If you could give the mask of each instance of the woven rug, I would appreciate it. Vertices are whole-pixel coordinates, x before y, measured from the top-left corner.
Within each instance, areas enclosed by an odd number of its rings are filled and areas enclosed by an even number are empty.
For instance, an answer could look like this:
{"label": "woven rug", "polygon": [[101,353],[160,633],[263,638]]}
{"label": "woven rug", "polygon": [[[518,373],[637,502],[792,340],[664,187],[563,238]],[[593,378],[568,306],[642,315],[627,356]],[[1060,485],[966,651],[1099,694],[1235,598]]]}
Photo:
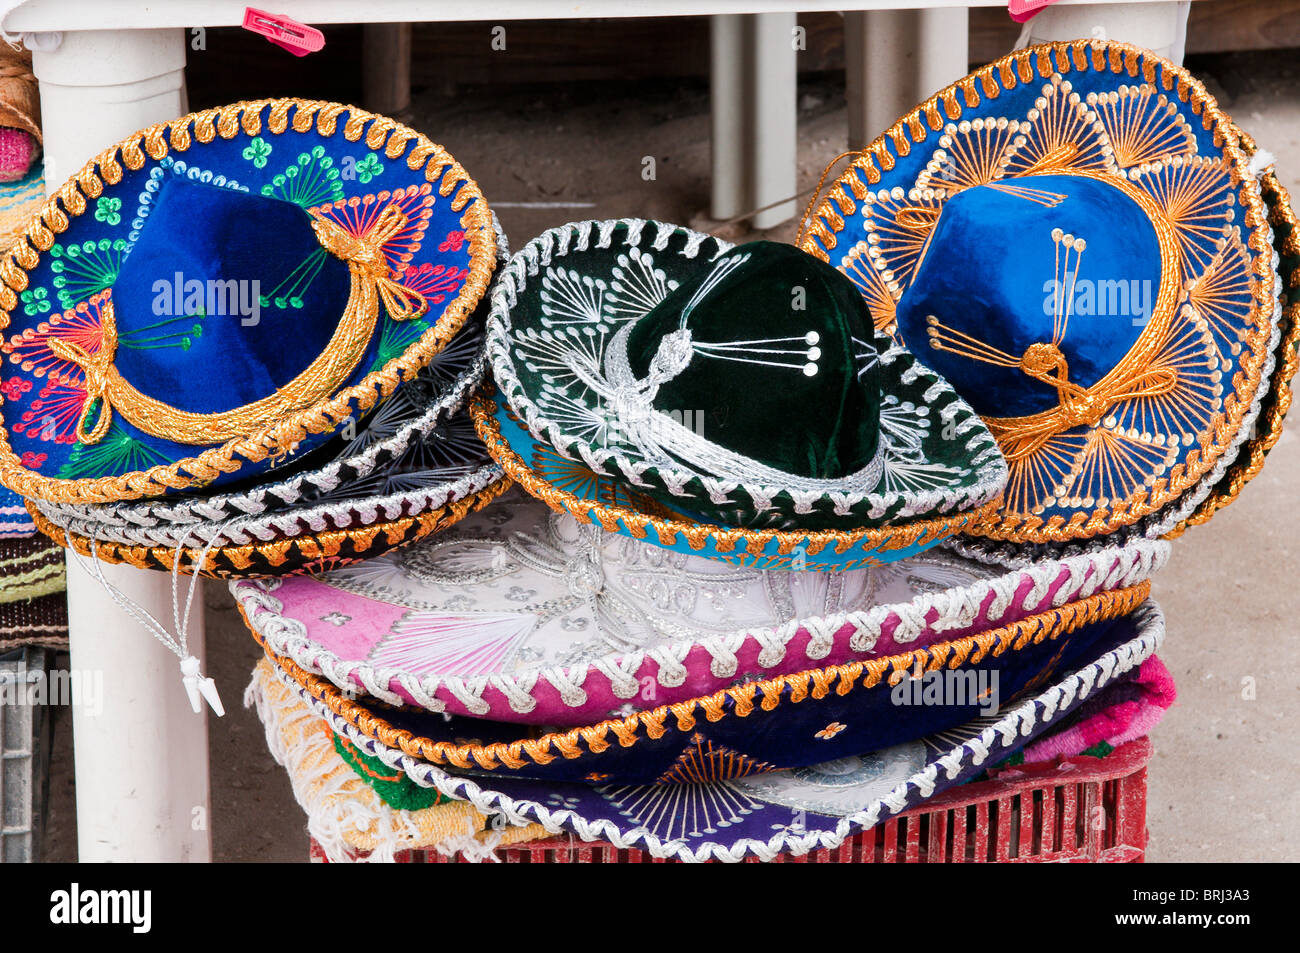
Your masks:
{"label": "woven rug", "polygon": [[24,646],[37,646],[65,650],[68,646],[68,626],[66,600],[62,592],[39,598],[14,602],[0,603],[0,652]]}
{"label": "woven rug", "polygon": [[0,603],[34,599],[65,591],[66,586],[65,561],[62,547],[42,536],[0,540]]}

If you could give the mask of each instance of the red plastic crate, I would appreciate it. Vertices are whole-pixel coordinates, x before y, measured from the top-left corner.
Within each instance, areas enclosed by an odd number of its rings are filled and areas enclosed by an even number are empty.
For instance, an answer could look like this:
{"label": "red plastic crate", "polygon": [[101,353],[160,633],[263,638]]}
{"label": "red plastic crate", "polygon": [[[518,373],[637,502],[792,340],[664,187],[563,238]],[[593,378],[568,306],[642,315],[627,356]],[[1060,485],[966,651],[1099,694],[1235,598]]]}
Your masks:
{"label": "red plastic crate", "polygon": [[[1147,842],[1146,817],[1147,764],[1153,747],[1145,736],[1119,748],[1104,759],[1081,756],[1036,765],[1001,769],[990,780],[959,786],[914,809],[849,838],[839,848],[815,850],[803,855],[781,854],[772,862],[831,863],[1142,862]],[[505,863],[671,863],[638,849],[621,849],[607,843],[582,841],[564,836],[498,848],[495,854]],[[397,853],[398,863],[462,863],[429,850],[410,850]],[[309,850],[312,862],[327,862],[322,848],[312,839]]]}

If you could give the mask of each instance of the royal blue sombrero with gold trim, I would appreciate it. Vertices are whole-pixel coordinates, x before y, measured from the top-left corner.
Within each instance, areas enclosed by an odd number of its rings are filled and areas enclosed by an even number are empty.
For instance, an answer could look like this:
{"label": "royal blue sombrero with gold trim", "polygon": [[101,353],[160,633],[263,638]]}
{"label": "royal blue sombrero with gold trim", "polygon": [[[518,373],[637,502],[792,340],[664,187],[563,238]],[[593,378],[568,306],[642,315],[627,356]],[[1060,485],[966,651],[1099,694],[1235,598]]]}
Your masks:
{"label": "royal blue sombrero with gold trim", "polygon": [[316,448],[418,372],[449,341],[483,296],[493,268],[495,244],[490,213],[474,182],[444,149],[391,119],[332,103],[285,99],[240,103],[156,124],[100,154],[51,197],[0,265],[0,347],[4,360],[0,481],[26,496],[60,502],[112,502],[242,481]]}
{"label": "royal blue sombrero with gold trim", "polygon": [[1016,542],[1067,542],[1125,528],[1198,490],[1198,481],[1250,436],[1276,337],[1275,275],[1265,208],[1234,127],[1202,85],[1182,69],[1145,51],[1117,43],[1074,41],[1018,51],[954,84],[900,120],[858,157],[822,203],[801,245],[857,282],[880,328],[902,340],[970,402],[992,430],[1010,466],[1011,478],[998,519],[973,527],[980,534]]}

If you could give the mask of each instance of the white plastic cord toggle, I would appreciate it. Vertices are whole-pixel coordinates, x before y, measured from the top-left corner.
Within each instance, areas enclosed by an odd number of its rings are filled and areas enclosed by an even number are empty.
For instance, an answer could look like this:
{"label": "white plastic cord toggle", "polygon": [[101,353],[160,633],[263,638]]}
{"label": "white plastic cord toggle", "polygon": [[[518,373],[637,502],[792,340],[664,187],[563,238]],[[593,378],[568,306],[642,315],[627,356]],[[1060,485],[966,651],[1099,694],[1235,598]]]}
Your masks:
{"label": "white plastic cord toggle", "polygon": [[199,659],[192,655],[188,655],[179,662],[183,675],[183,682],[193,711],[198,714],[201,710],[200,696],[206,701],[219,718],[224,716],[224,709],[213,678],[201,676]]}
{"label": "white plastic cord toggle", "polygon": [[88,561],[71,545],[66,550],[82,569],[99,582],[115,603],[169,650],[179,657],[185,690],[195,714],[202,712],[200,698],[205,699],[218,717],[224,717],[224,709],[213,679],[201,675],[199,660],[189,650],[187,638],[195,594],[199,587],[200,572],[217,540],[225,529],[224,525],[206,545],[191,567],[191,574],[182,611],[179,581],[182,557],[191,534],[187,533],[176,550],[171,572],[171,580],[174,635],[152,614],[110,583],[103,573],[98,555],[98,538],[93,535],[90,541],[91,554]]}

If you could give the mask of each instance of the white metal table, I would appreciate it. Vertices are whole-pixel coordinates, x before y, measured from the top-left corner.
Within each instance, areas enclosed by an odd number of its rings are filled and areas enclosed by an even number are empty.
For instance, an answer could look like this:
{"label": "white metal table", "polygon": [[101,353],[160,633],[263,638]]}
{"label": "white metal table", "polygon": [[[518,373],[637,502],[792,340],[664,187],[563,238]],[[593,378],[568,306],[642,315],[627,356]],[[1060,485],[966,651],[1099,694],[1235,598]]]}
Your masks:
{"label": "white metal table", "polygon": [[[851,144],[856,146],[932,92],[966,73],[966,7],[1005,5],[1001,0],[572,0],[482,0],[472,6],[436,0],[265,0],[257,5],[312,25],[356,22],[359,10],[373,23],[463,20],[467,11],[484,21],[712,15],[713,217],[724,220],[795,194],[797,44],[793,41],[796,12],[845,9]],[[180,682],[176,656],[146,635],[77,564],[69,563],[68,590],[72,667],[102,673],[106,693],[100,715],[73,709],[79,855],[83,861],[210,860],[207,715],[193,715]],[[0,27],[29,39],[42,96],[47,186],[52,192],[95,152],[140,128],[187,112],[184,71],[190,29],[241,24],[246,4],[224,0],[12,0],[0,3]],[[1163,0],[1094,4],[1088,0],[1065,0],[1032,22],[1033,40],[1087,37],[1094,28],[1181,59],[1180,5]],[[161,620],[171,619],[171,587],[167,575],[105,565],[107,580]],[[792,200],[756,214],[754,225],[768,228],[795,214]],[[190,632],[190,651],[202,657],[202,604]],[[234,705],[238,686],[224,685],[225,701]]]}

